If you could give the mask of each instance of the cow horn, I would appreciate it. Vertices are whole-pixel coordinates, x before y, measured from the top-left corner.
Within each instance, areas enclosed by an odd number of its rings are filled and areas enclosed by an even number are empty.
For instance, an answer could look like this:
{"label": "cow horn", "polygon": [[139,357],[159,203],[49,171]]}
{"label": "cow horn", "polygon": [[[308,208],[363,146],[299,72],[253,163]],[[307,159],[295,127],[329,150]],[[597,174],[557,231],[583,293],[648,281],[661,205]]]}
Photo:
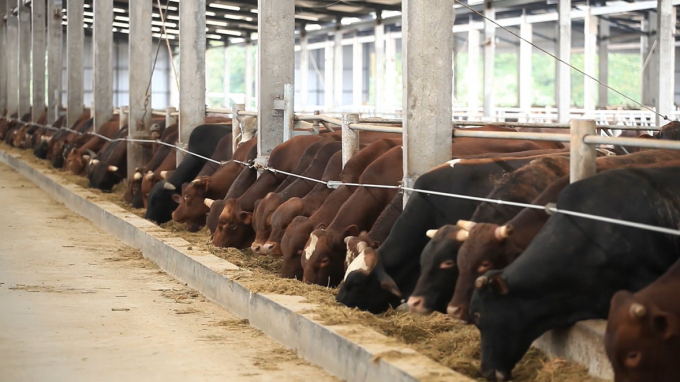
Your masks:
{"label": "cow horn", "polygon": [[110,172],[114,172],[118,171],[118,167],[116,166],[112,166],[112,165],[108,167],[108,169]]}
{"label": "cow horn", "polygon": [[97,159],[93,159],[92,161],[91,159],[91,164],[95,165],[99,164],[99,160]]}
{"label": "cow horn", "polygon": [[84,154],[82,158],[87,162],[89,162],[91,158],[91,156],[86,154],[85,156]]}
{"label": "cow horn", "polygon": [[431,239],[435,236],[438,230],[434,229],[430,230],[428,230],[425,235]]}
{"label": "cow horn", "polygon": [[645,316],[647,312],[647,309],[642,305],[638,303],[633,303],[630,308],[630,313],[633,318],[641,318]]}
{"label": "cow horn", "polygon": [[345,244],[349,244],[349,241],[353,238],[355,237],[351,236],[347,236],[346,238],[345,236],[344,242]]}
{"label": "cow horn", "polygon": [[176,190],[176,187],[172,184],[168,182],[165,182],[163,186],[163,187],[165,190],[174,191]]}
{"label": "cow horn", "polygon": [[356,247],[358,253],[360,253],[368,247],[368,244],[366,242],[362,241],[358,243]]}
{"label": "cow horn", "polygon": [[93,158],[97,155],[94,151],[88,149],[86,150],[89,155]]}
{"label": "cow horn", "polygon": [[192,185],[200,182],[201,180],[197,178],[192,181],[191,182]]}
{"label": "cow horn", "polygon": [[458,228],[468,231],[470,231],[476,224],[475,222],[463,220],[459,220],[456,225],[457,225]]}
{"label": "cow horn", "polygon": [[139,172],[135,172],[135,174],[133,176],[133,180],[138,181],[142,179],[143,177],[143,175]]}
{"label": "cow horn", "polygon": [[207,206],[208,208],[212,208],[211,207],[214,202],[214,200],[213,199],[205,198],[204,201],[205,206]]}
{"label": "cow horn", "polygon": [[469,231],[463,230],[459,230],[456,234],[456,239],[457,241],[464,242],[469,236]]}
{"label": "cow horn", "polygon": [[167,179],[168,175],[168,171],[161,171],[160,175],[163,179]]}
{"label": "cow horn", "polygon": [[477,278],[475,282],[475,287],[478,289],[480,289],[487,285],[489,281],[489,278],[486,276],[481,276]]}
{"label": "cow horn", "polygon": [[153,179],[154,175],[154,173],[152,172],[150,172],[146,174],[145,178],[147,181],[151,181]]}
{"label": "cow horn", "polygon": [[508,238],[513,231],[513,226],[509,224],[507,225],[501,226],[496,228],[495,232],[495,236],[497,240],[502,241]]}

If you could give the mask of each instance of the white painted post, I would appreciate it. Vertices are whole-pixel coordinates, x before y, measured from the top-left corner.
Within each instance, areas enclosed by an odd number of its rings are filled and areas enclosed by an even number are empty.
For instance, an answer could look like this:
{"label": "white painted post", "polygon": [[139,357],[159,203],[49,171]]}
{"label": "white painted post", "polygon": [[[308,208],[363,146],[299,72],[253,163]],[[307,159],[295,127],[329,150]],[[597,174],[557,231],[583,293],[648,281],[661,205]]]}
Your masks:
{"label": "white painted post", "polygon": [[359,122],[359,114],[343,113],[342,118],[342,157],[343,169],[345,165],[360,149],[359,131],[352,130],[349,125]]}
{"label": "white painted post", "polygon": [[[4,115],[7,111],[7,78],[8,62],[7,41],[6,24],[4,20],[0,20],[0,115]],[[7,12],[7,0],[0,0],[0,17],[4,17]]]}
{"label": "white painted post", "polygon": [[583,142],[586,135],[596,135],[596,124],[594,120],[575,119],[570,122],[570,131],[571,135],[570,148],[570,182],[572,183],[596,175],[596,149],[595,145],[589,145]]}
{"label": "white painted post", "polygon": [[224,73],[223,82],[223,90],[224,96],[222,106],[228,109],[230,107],[231,103],[230,95],[231,91],[230,76],[231,76],[229,55],[229,47],[226,41],[223,50],[223,68]]}
{"label": "white painted post", "polygon": [[480,31],[475,29],[470,29],[468,33],[468,53],[467,74],[468,110],[470,117],[477,115],[479,107],[479,87],[481,83],[479,69],[480,41]]}
{"label": "white painted post", "polygon": [[334,38],[333,65],[333,88],[334,92],[333,101],[333,105],[340,106],[344,104],[343,99],[343,77],[344,73],[343,56],[343,48],[342,44],[343,34],[340,28],[341,24],[338,22],[335,33]]}
{"label": "white painted post", "polygon": [[353,75],[353,104],[355,108],[362,106],[363,102],[363,44],[359,40],[358,36],[355,36],[353,44],[353,53],[352,51],[353,59],[353,69],[352,67]]}
{"label": "white painted post", "polygon": [[528,23],[526,19],[526,14],[523,14],[520,26],[520,36],[527,41],[520,40],[519,52],[518,69],[519,77],[518,75],[519,107],[523,113],[529,114],[532,104],[532,87],[533,83],[532,72],[532,58],[533,46],[528,42],[532,42],[533,32],[533,28],[532,24]]}
{"label": "white painted post", "polygon": [[239,112],[245,110],[245,104],[233,104],[231,110],[232,108],[232,148],[234,153],[242,141],[243,143],[243,135],[242,137],[243,131],[241,121],[238,115]]}
{"label": "white painted post", "polygon": [[571,68],[566,64],[571,64],[571,0],[558,0],[558,38],[556,50],[557,56],[566,63],[556,62],[556,81],[555,85],[556,99],[556,103],[558,111],[558,123],[567,123],[570,118],[571,94]]}
{"label": "white painted post", "polygon": [[294,123],[294,95],[295,93],[293,84],[284,84],[284,107],[283,114],[284,112],[283,123],[283,141],[285,142],[293,137]]}
{"label": "white painted post", "polygon": [[397,70],[396,57],[397,56],[396,41],[392,33],[390,33],[385,35],[385,74],[384,72],[385,83],[384,88],[385,90],[383,99],[385,108],[389,110],[393,110],[399,106],[396,99]]}
{"label": "white painted post", "polygon": [[[586,6],[585,11],[584,36],[584,72],[592,77],[596,78],[597,37],[598,29],[598,20],[596,16],[592,15],[592,7]],[[584,76],[584,108],[587,112],[595,109],[597,83],[592,79]]]}
{"label": "white painted post", "polygon": [[31,111],[31,69],[30,65],[31,57],[31,9],[21,0],[19,2],[19,54],[19,119]]}
{"label": "white painted post", "polygon": [[[598,55],[599,59],[598,64],[598,80],[607,86],[608,82],[608,76],[609,62],[608,58],[609,50],[609,41],[610,31],[609,22],[604,19],[599,19],[598,42]],[[602,84],[598,84],[598,108],[605,109],[608,104],[608,88]]]}
{"label": "white painted post", "polygon": [[258,0],[258,69],[257,73],[258,93],[258,163],[266,163],[272,150],[283,142],[284,113],[279,104],[283,104],[284,94],[284,85],[294,83],[295,58],[294,54],[295,34],[295,0]]}
{"label": "white painted post", "polygon": [[[150,133],[152,112],[151,107],[151,90],[149,86],[152,76],[152,60],[153,56],[152,41],[152,3],[145,1],[131,1],[130,5],[129,62],[130,71],[129,80],[129,103],[128,126],[128,137],[135,139],[150,139]],[[128,173],[132,174],[138,168],[144,167],[151,158],[151,151],[140,143],[128,142],[127,160]]]}
{"label": "white painted post", "polygon": [[[659,0],[657,9],[658,19],[658,31],[657,35],[658,41],[657,47],[658,55],[658,91],[656,109],[659,114],[666,116],[673,109],[674,101],[674,88],[675,48],[675,41],[676,15],[672,0]],[[657,115],[656,120],[657,127],[667,123],[661,116]]]}
{"label": "white painted post", "polygon": [[309,78],[309,58],[308,39],[305,31],[303,26],[300,37],[300,83],[300,95],[299,101],[302,108],[304,109],[308,106]]}
{"label": "white painted post", "polygon": [[177,108],[171,106],[170,107],[166,107],[165,121],[166,127],[167,128],[171,126],[172,125],[177,123],[177,117],[172,114],[177,112]]}
{"label": "white painted post", "polygon": [[47,102],[48,106],[47,121],[50,125],[57,121],[62,103],[62,75],[63,57],[62,16],[62,0],[48,0],[47,15],[47,22],[48,30],[47,39],[48,61],[47,65],[48,75],[48,81]]}
{"label": "white painted post", "polygon": [[[403,184],[407,187],[412,187],[418,177],[436,166],[445,162],[451,158],[452,75],[453,37],[452,29],[455,21],[455,13],[452,0],[402,0],[403,42],[403,92],[404,96],[403,109],[403,165],[404,179]],[[404,192],[404,205],[406,205],[410,193]]]}
{"label": "white painted post", "polygon": [[385,92],[384,88],[385,78],[385,27],[382,21],[381,12],[377,11],[377,16],[375,30],[375,78],[374,82],[375,84],[375,111],[376,115],[381,112],[382,112],[385,106],[384,101]]}
{"label": "white painted post", "polygon": [[245,103],[246,107],[251,107],[253,103],[254,75],[255,69],[252,51],[252,42],[249,38],[246,42],[245,49],[246,61],[244,87],[245,85]]}
{"label": "white painted post", "polygon": [[113,0],[98,0],[94,2],[94,40],[93,53],[94,71],[93,79],[94,101],[94,125],[96,132],[113,116],[113,35],[112,31],[113,25]]}
{"label": "white painted post", "polygon": [[490,20],[495,20],[495,11],[491,6],[491,1],[486,1],[484,12],[485,17],[484,24],[484,33],[485,41],[483,53],[484,55],[484,60],[483,64],[484,70],[483,90],[484,94],[483,103],[483,113],[484,117],[491,118],[494,114],[493,94],[494,90],[494,72],[495,50],[495,25]]}
{"label": "white painted post", "polygon": [[46,41],[46,1],[37,0],[32,2],[31,6],[32,16],[32,81],[33,85],[32,94],[32,121],[37,122],[45,109],[45,63]]}
{"label": "white painted post", "polygon": [[[206,105],[206,76],[205,72],[206,64],[205,60],[206,46],[206,0],[193,0],[179,3],[180,19],[180,99],[179,108],[180,112],[179,121],[179,139],[178,146],[187,149],[191,133],[196,127],[205,123]],[[184,156],[178,155],[178,166]]]}
{"label": "white painted post", "polygon": [[329,35],[325,42],[324,54],[325,58],[324,63],[324,102],[326,110],[332,109],[334,105],[334,71],[333,69],[334,61],[333,57],[334,53],[332,42]]}
{"label": "white painted post", "polygon": [[83,112],[84,102],[84,55],[83,0],[69,0],[67,4],[67,66],[68,70],[67,91],[67,126],[72,127]]}
{"label": "white painted post", "polygon": [[19,104],[19,95],[18,91],[19,83],[19,65],[18,52],[19,48],[18,41],[18,15],[13,12],[13,9],[17,7],[17,0],[8,0],[7,5],[6,36],[7,60],[7,103],[8,117],[14,113],[18,112]]}

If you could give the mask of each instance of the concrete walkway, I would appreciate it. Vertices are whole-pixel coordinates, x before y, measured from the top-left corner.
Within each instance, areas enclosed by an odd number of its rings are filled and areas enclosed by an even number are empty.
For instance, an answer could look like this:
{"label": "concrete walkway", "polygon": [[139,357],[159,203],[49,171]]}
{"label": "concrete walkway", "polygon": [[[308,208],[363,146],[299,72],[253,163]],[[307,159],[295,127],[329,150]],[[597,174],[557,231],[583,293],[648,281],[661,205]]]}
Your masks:
{"label": "concrete walkway", "polygon": [[0,381],[184,381],[329,381],[336,380],[317,367],[310,365],[231,314],[168,276],[139,254],[51,199],[44,192],[4,165],[0,165],[0,204],[4,207],[0,217]]}

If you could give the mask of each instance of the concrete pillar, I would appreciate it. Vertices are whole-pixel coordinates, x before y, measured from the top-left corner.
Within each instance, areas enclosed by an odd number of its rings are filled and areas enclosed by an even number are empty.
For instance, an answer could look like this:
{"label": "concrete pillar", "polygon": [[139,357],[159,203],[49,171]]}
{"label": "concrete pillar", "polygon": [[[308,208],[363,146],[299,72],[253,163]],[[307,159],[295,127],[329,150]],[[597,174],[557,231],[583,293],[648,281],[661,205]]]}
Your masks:
{"label": "concrete pillar", "polygon": [[479,30],[473,29],[468,30],[468,56],[467,71],[466,75],[467,79],[467,88],[468,92],[467,96],[468,100],[468,112],[471,117],[478,113],[479,103],[479,87],[481,83],[480,78],[479,66],[480,46],[480,34]]}
{"label": "concrete pillar", "polygon": [[45,60],[46,38],[46,2],[37,0],[32,2],[31,6],[32,16],[32,82],[33,86],[32,93],[32,109],[33,107],[32,119],[35,123],[39,119],[45,108]]}
{"label": "concrete pillar", "polygon": [[[596,16],[592,15],[592,7],[585,7],[584,38],[584,72],[590,76],[597,78],[596,67],[597,46],[598,26],[598,20]],[[587,111],[595,109],[597,83],[592,79],[584,76],[584,109]]]}
{"label": "concrete pillar", "polygon": [[341,106],[344,104],[343,99],[344,86],[343,82],[344,68],[342,38],[343,40],[343,35],[340,26],[339,22],[335,32],[334,39],[333,64],[333,88],[334,92],[333,101],[333,105],[337,106]]}
{"label": "concrete pillar", "polygon": [[355,114],[343,113],[342,118],[342,158],[343,168],[350,159],[359,152],[360,146],[359,131],[352,130],[350,127],[351,124],[359,123],[359,114]]}
{"label": "concrete pillar", "polygon": [[253,97],[255,64],[253,59],[252,42],[249,38],[245,45],[245,49],[246,61],[244,87],[245,85],[245,103],[246,107],[251,107],[253,103]]}
{"label": "concrete pillar", "polygon": [[[451,158],[452,78],[453,34],[452,30],[455,18],[453,0],[402,0],[403,37],[403,92],[404,96],[403,117],[404,185],[411,188],[419,176]],[[406,205],[409,193],[404,193]]]}
{"label": "concrete pillar", "polygon": [[31,10],[29,6],[24,5],[23,0],[19,0],[19,50],[18,54],[19,58],[19,116],[20,118],[31,110],[31,68],[30,64],[31,58]]}
{"label": "concrete pillar", "polygon": [[[128,126],[128,137],[136,139],[149,139],[152,113],[151,106],[151,90],[149,86],[152,76],[152,63],[153,55],[151,23],[152,19],[152,4],[145,1],[131,1],[130,8],[129,68],[131,68],[129,78],[129,103]],[[145,166],[151,158],[151,151],[141,144],[130,142],[128,146],[128,173],[132,174],[136,168]],[[187,91],[182,87],[183,92]]]}
{"label": "concrete pillar", "polygon": [[[657,35],[658,39],[658,93],[656,107],[657,112],[663,115],[668,115],[669,112],[675,109],[674,104],[674,88],[675,80],[674,76],[675,60],[675,45],[676,13],[672,0],[659,0],[657,8],[658,22],[658,31]],[[661,126],[667,122],[661,116],[656,115],[656,122],[657,126]]]}
{"label": "concrete pillar", "polygon": [[58,119],[62,103],[62,78],[63,54],[62,19],[61,15],[62,9],[62,0],[48,0],[47,13],[47,25],[48,29],[47,38],[48,61],[47,65],[48,75],[48,83],[47,102],[48,106],[47,123],[52,124]]}
{"label": "concrete pillar", "polygon": [[594,120],[587,120],[578,119],[570,121],[570,131],[571,135],[570,148],[570,182],[572,183],[596,175],[596,146],[585,144],[583,140],[586,135],[596,135],[596,124]]}
{"label": "concrete pillar", "polygon": [[258,94],[258,157],[261,163],[266,161],[272,150],[283,141],[284,114],[279,105],[284,98],[284,85],[294,83],[295,58],[294,54],[295,34],[295,0],[258,0],[258,63],[257,82],[259,87]]}
{"label": "concrete pillar", "polygon": [[384,87],[385,91],[383,99],[385,100],[385,105],[388,110],[393,111],[398,107],[398,101],[396,100],[397,70],[397,66],[396,61],[397,57],[396,40],[391,33],[386,35],[385,40],[385,72],[384,76],[385,80],[385,85]]}
{"label": "concrete pillar", "polygon": [[300,80],[300,94],[299,102],[302,108],[306,108],[308,106],[309,80],[309,58],[308,39],[304,30],[301,32],[300,43]]}
{"label": "concrete pillar", "polygon": [[556,62],[556,80],[555,85],[556,99],[556,103],[558,111],[558,123],[569,123],[570,116],[571,94],[571,69],[567,64],[571,64],[571,0],[558,0],[558,39],[556,49],[556,56],[566,63]]}
{"label": "concrete pillar", "polygon": [[333,43],[328,36],[325,43],[324,56],[325,56],[324,63],[324,102],[326,110],[332,109],[334,105],[334,73],[333,69],[334,63],[333,55],[334,57]]}
{"label": "concrete pillar", "polygon": [[384,111],[384,104],[383,100],[385,95],[384,84],[385,62],[385,43],[384,38],[385,32],[385,28],[380,15],[381,11],[378,11],[378,17],[376,21],[377,23],[374,29],[375,31],[375,77],[374,81],[375,85],[375,112],[378,113]]}
{"label": "concrete pillar", "polygon": [[113,35],[112,31],[113,13],[113,0],[98,0],[94,2],[94,36],[93,53],[94,71],[93,79],[94,101],[94,124],[96,131],[113,116]]}
{"label": "concrete pillar", "polygon": [[484,57],[483,67],[484,72],[483,89],[484,94],[483,103],[483,113],[484,117],[494,117],[493,113],[494,73],[495,49],[495,25],[488,19],[495,20],[495,10],[491,6],[491,1],[487,1],[485,4],[484,16],[485,14],[484,27],[484,36],[485,40],[483,53]]}
{"label": "concrete pillar", "polygon": [[179,3],[180,19],[180,94],[179,141],[182,146],[188,145],[190,135],[194,128],[205,123],[206,98],[205,94],[206,90],[205,58],[206,46],[206,0],[193,0]]}
{"label": "concrete pillar", "polygon": [[658,92],[658,67],[658,44],[657,37],[658,21],[655,12],[647,12],[644,19],[642,21],[641,28],[644,33],[641,37],[642,82],[642,103],[648,106],[652,106],[656,105],[656,100]]}
{"label": "concrete pillar", "polygon": [[229,109],[231,106],[231,102],[229,94],[231,93],[230,75],[231,75],[230,69],[229,50],[228,44],[225,42],[223,53],[223,69],[224,73],[223,82],[223,93],[224,91],[223,107]]}
{"label": "concrete pillar", "polygon": [[[608,76],[609,62],[608,58],[609,50],[609,39],[610,31],[609,22],[604,19],[599,19],[598,42],[598,80],[604,84],[608,84]],[[605,109],[608,104],[608,90],[606,86],[598,84],[598,108]]]}
{"label": "concrete pillar", "polygon": [[532,42],[533,30],[533,26],[526,21],[526,15],[523,15],[521,24],[520,25],[520,36],[527,41],[520,40],[518,67],[518,101],[520,109],[525,113],[530,113],[530,109],[532,105],[532,87],[533,83],[532,74],[532,59],[533,47],[528,43]]}
{"label": "concrete pillar", "polygon": [[363,102],[363,62],[364,64],[363,56],[363,44],[359,42],[358,36],[355,36],[353,46],[353,62],[352,66],[353,80],[353,103],[354,107],[362,106]]}
{"label": "concrete pillar", "polygon": [[84,100],[84,55],[83,0],[69,0],[67,4],[67,66],[68,70],[67,83],[67,126],[72,127],[83,112]]}
{"label": "concrete pillar", "polygon": [[[0,20],[0,93],[0,115],[4,115],[7,110],[7,79],[8,61],[7,42],[6,23]],[[7,11],[7,0],[0,0],[0,17],[6,15]]]}
{"label": "concrete pillar", "polygon": [[8,0],[7,5],[6,35],[7,59],[7,105],[8,115],[18,112],[18,107],[19,67],[18,52],[19,48],[18,41],[18,15],[13,12],[13,9],[17,7],[17,0]]}

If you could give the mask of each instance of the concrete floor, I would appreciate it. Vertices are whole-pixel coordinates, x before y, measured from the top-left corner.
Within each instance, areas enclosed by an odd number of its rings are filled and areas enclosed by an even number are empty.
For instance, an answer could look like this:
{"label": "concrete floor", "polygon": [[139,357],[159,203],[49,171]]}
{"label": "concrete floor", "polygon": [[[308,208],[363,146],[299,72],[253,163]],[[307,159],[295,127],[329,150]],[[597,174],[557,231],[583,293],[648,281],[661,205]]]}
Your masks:
{"label": "concrete floor", "polygon": [[0,164],[0,205],[4,206],[0,218],[0,381],[70,381],[328,381],[336,380],[317,367],[310,365],[231,314],[167,275],[139,254],[53,200],[41,190],[9,168]]}

